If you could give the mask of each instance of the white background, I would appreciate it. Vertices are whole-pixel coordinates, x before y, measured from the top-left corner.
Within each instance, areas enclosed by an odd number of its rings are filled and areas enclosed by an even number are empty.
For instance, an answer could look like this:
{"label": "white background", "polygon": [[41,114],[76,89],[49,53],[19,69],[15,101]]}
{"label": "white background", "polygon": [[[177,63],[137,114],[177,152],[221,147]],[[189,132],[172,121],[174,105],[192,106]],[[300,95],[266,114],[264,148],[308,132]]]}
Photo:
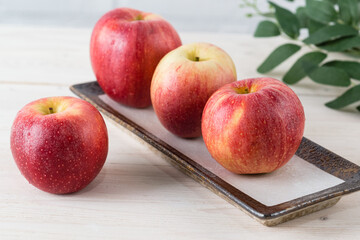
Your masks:
{"label": "white background", "polygon": [[[82,27],[93,27],[96,22],[103,14],[112,9],[119,7],[129,7],[149,12],[157,13],[169,21],[179,31],[195,32],[193,31],[210,32],[253,33],[257,23],[261,19],[257,17],[249,19],[244,15],[252,10],[247,9],[243,9],[238,6],[244,1],[240,0],[153,0],[49,0],[0,0],[0,24],[30,25],[51,26]],[[294,9],[299,5],[303,4],[305,0],[296,0],[295,3],[290,3],[285,0],[274,0],[279,4],[290,9]],[[264,0],[258,0],[260,8],[264,10],[268,9],[268,3]]]}

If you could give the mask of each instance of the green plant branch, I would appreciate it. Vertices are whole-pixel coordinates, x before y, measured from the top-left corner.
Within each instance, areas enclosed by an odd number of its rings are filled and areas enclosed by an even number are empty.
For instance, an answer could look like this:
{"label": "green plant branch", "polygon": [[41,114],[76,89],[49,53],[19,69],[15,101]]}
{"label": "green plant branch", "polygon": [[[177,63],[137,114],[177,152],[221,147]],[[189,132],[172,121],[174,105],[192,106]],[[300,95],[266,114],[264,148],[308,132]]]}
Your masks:
{"label": "green plant branch", "polygon": [[247,16],[252,17],[254,15],[260,16],[268,18],[271,18],[273,16],[274,12],[268,11],[270,12],[262,12],[258,7],[257,0],[253,0],[252,2],[248,0],[242,0],[243,4],[240,4],[240,7],[243,8],[250,8],[256,13],[252,14],[247,14]]}
{"label": "green plant branch", "polygon": [[[284,44],[274,50],[264,62],[259,66],[258,71],[264,73],[270,71],[300,49],[301,48],[309,48],[311,51],[299,58],[285,75],[282,80],[289,84],[293,84],[308,76],[315,82],[329,85],[337,87],[349,87],[347,91],[332,102],[336,102],[337,109],[347,105],[349,101],[359,101],[356,94],[360,94],[358,85],[358,82],[353,79],[360,80],[360,62],[356,61],[333,60],[325,64],[321,64],[330,52],[337,52],[356,57],[360,57],[359,35],[360,25],[360,12],[353,11],[354,5],[342,5],[343,15],[339,16],[339,6],[330,5],[324,1],[307,1],[299,12],[294,13],[274,3],[269,4],[269,8],[270,12],[266,13],[261,11],[258,7],[257,0],[242,0],[242,8],[250,8],[254,13],[249,14],[249,17],[256,15],[268,18],[275,18],[275,21],[271,21],[273,25],[278,27],[279,31],[269,31],[264,28],[264,21],[261,22],[261,27],[256,30],[256,36],[263,37],[280,36],[293,43]],[[309,31],[309,36],[300,40],[300,30],[306,27]],[[325,105],[334,109],[335,105],[331,103]],[[352,19],[351,23],[345,19]],[[298,25],[301,20],[303,25]],[[322,43],[322,46],[316,46]],[[358,109],[360,112],[360,105]]]}
{"label": "green plant branch", "polygon": [[345,53],[350,54],[352,56],[356,57],[360,57],[360,50],[350,49],[348,50],[346,50]]}

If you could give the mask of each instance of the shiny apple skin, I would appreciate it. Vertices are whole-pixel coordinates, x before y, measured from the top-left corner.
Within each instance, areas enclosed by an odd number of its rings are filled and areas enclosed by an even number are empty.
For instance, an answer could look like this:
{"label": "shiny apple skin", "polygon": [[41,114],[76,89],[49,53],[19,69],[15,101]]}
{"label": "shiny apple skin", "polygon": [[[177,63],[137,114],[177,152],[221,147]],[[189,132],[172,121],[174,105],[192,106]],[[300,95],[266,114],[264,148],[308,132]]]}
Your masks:
{"label": "shiny apple skin", "polygon": [[[106,13],[96,24],[93,30],[91,38],[90,49],[91,64],[97,80],[100,86],[109,97],[118,102],[132,107],[143,108],[151,105],[150,94],[150,86],[152,77],[155,69],[160,60],[165,54],[181,45],[181,41],[179,36],[175,29],[165,20],[159,16],[151,13],[147,13],[128,8],[119,8]],[[140,17],[142,20],[135,20]]]}
{"label": "shiny apple skin", "polygon": [[[303,135],[305,123],[304,109],[297,95],[285,84],[275,79],[269,78],[253,78],[239,81],[226,85],[213,94],[206,104],[202,118],[202,135],[207,148],[213,158],[225,168],[234,173],[241,174],[269,173],[285,165],[292,157],[300,145]],[[247,88],[249,93],[245,94]]]}
{"label": "shiny apple skin", "polygon": [[[236,81],[236,73],[235,66],[230,56],[220,48],[212,44],[206,43],[191,43],[180,47],[167,54],[160,62],[155,71],[151,86],[151,99],[156,114],[163,126],[172,133],[180,137],[187,138],[192,138],[201,136],[201,118],[204,107],[209,97],[219,88],[228,83]],[[199,61],[194,61],[195,54],[199,59]]]}
{"label": "shiny apple skin", "polygon": [[[57,194],[65,194],[79,191],[88,185],[98,174],[104,165],[108,151],[108,137],[106,125],[101,115],[94,106],[87,102],[73,97],[52,97],[37,100],[28,104],[19,111],[12,125],[10,143],[13,156],[17,166],[22,174],[28,181],[29,183],[46,192]],[[49,106],[58,112],[51,114],[47,113]]]}

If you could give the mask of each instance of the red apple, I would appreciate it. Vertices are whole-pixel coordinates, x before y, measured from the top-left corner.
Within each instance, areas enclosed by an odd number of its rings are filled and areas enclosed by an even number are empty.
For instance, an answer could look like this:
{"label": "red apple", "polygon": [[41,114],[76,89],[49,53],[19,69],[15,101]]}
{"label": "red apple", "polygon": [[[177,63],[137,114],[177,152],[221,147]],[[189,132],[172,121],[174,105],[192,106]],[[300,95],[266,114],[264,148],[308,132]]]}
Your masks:
{"label": "red apple", "polygon": [[99,85],[109,97],[118,102],[129,106],[141,108],[151,105],[150,94],[150,86],[152,77],[155,69],[160,60],[165,54],[181,45],[181,41],[179,36],[175,30],[169,23],[159,16],[151,13],[147,13],[132,9],[126,8],[118,8],[107,13],[95,24],[91,38],[90,51],[92,67]]}
{"label": "red apple", "polygon": [[168,53],[160,62],[156,69],[152,80],[151,89],[151,98],[153,106],[157,116],[164,127],[174,134],[185,138],[189,138],[201,136],[201,117],[203,109],[209,97],[219,88],[228,83],[236,81],[236,72],[234,64],[230,56],[221,49],[211,44],[205,43],[191,43],[193,44],[184,45]]}
{"label": "red apple", "polygon": [[11,129],[11,148],[13,156],[18,167],[23,176],[33,185],[38,188],[49,193],[62,194],[75,192],[85,187],[95,178],[102,168],[107,156],[108,148],[108,138],[106,125],[101,115],[94,106],[87,102],[73,97],[51,97],[37,100],[28,104],[18,112]]}
{"label": "red apple", "polygon": [[243,80],[226,85],[213,94],[205,106],[202,118],[202,130],[203,138],[207,148],[214,159],[225,168],[232,172],[240,174],[250,174],[271,172],[279,168],[288,162],[295,153],[299,146],[303,136],[305,119],[303,107],[297,95],[287,86],[278,80],[270,78],[256,78]]}

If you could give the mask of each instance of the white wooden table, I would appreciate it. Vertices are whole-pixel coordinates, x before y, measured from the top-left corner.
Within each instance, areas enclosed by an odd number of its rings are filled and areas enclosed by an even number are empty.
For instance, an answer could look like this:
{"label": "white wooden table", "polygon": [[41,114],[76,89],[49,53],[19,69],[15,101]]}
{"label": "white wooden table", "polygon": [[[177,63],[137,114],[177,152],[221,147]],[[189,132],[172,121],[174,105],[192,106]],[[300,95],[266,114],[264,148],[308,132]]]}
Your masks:
{"label": "white wooden table", "polygon": [[[0,25],[0,216],[0,239],[231,239],[358,239],[360,235],[360,193],[355,193],[344,197],[333,207],[271,228],[263,226],[190,178],[177,170],[126,130],[114,126],[110,121],[106,120],[109,133],[110,145],[107,161],[98,177],[85,189],[75,194],[59,196],[43,192],[30,185],[21,175],[12,158],[9,145],[10,129],[16,113],[27,103],[38,98],[50,96],[73,95],[69,90],[69,85],[94,80],[89,59],[89,42],[91,29],[75,29],[19,27]],[[299,96],[305,108],[306,118],[305,136],[323,146],[353,162],[360,165],[360,113],[346,111],[337,111],[326,108],[323,104],[338,95],[343,89],[321,87],[305,79],[304,81],[292,87]],[[254,39],[250,36],[212,33],[180,33],[183,43],[202,41],[214,43],[227,51],[233,59],[236,65],[239,79],[260,76],[255,69],[272,49],[283,42],[282,38],[268,39]],[[282,65],[269,75],[280,78],[291,62]]]}

